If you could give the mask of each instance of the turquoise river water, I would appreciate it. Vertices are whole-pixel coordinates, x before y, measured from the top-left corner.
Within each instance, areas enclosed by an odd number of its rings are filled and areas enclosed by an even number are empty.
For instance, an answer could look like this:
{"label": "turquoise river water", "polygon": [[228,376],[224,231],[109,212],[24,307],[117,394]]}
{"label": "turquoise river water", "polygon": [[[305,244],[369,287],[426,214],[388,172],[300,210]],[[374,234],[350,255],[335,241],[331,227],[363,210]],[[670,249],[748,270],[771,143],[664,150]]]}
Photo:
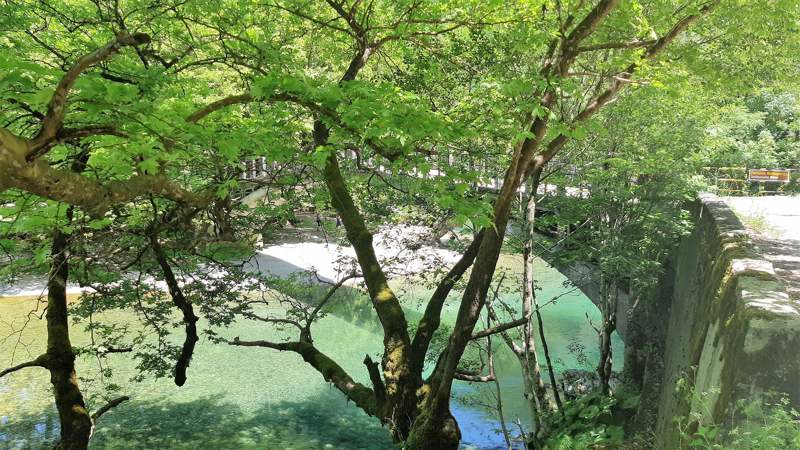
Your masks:
{"label": "turquoise river water", "polygon": [[[93,449],[392,449],[392,443],[385,428],[351,404],[296,355],[258,348],[238,348],[210,343],[204,339],[198,344],[185,386],[177,388],[170,378],[131,383],[135,363],[125,354],[109,356],[107,363],[114,368],[113,382],[121,386],[120,394],[130,395],[133,399],[101,417],[90,444]],[[47,371],[32,367],[0,379],[0,448],[49,448],[58,435],[58,419],[52,400]],[[359,381],[369,384],[362,361],[365,354],[379,355],[382,341],[375,318],[367,311],[344,307],[341,312],[327,316],[314,327],[315,343]],[[580,353],[574,351],[575,343],[583,345],[590,364],[596,362],[596,337],[587,320],[587,314],[596,322],[600,315],[587,298],[578,292],[567,295],[542,309],[550,348],[558,368],[582,368]],[[34,316],[20,334],[13,331],[21,329],[34,302],[29,298],[0,298],[0,369],[41,354],[45,344],[43,321]],[[489,387],[456,381],[453,411],[462,429],[464,449],[494,449],[503,445],[496,416],[477,404],[486,401]],[[506,420],[530,423],[523,397],[519,365],[510,352],[498,345],[497,370],[501,384]],[[565,291],[562,275],[542,263],[537,268],[541,303]],[[281,339],[282,333],[259,323],[240,321],[224,333],[244,339]],[[410,319],[418,316],[428,289],[407,282],[397,286]],[[98,370],[96,360],[82,357],[78,362],[78,375],[89,378]],[[104,401],[92,397],[92,393],[102,392],[102,387],[82,381],[82,387],[95,407]],[[87,342],[88,335],[78,326],[71,330],[76,346]],[[454,320],[457,301],[451,301],[443,316],[445,322]],[[501,264],[516,271],[519,260],[505,256]],[[621,342],[615,341],[615,355],[622,355]],[[518,303],[509,295],[509,303]]]}

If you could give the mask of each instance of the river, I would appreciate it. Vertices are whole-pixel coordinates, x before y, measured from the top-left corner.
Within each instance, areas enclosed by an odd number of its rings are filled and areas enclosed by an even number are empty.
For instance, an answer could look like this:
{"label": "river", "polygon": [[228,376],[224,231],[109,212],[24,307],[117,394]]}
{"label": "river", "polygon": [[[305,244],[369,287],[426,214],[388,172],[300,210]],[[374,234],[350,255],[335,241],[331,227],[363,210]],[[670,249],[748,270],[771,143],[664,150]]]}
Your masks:
{"label": "river", "polygon": [[[131,382],[135,364],[127,354],[110,355],[105,363],[113,369],[112,382],[120,386],[120,394],[134,397],[101,418],[92,439],[91,449],[388,449],[393,447],[387,432],[379,423],[348,402],[297,355],[258,348],[242,348],[213,344],[202,338],[196,349],[185,387],[177,388],[170,379]],[[47,448],[58,436],[58,419],[52,400],[47,371],[32,367],[0,379],[0,448]],[[583,346],[589,363],[595,364],[597,339],[588,322],[587,315],[597,324],[600,314],[585,296],[575,291],[542,308],[548,341],[558,368],[589,368],[575,349]],[[362,361],[367,353],[378,359],[382,340],[375,320],[348,305],[322,319],[314,328],[315,343],[361,382],[369,383]],[[33,316],[20,334],[11,333],[23,326],[34,302],[30,297],[0,298],[0,367],[7,367],[44,351],[44,322]],[[496,416],[478,404],[486,401],[489,387],[457,381],[452,408],[463,432],[463,448],[485,449],[500,448],[503,444]],[[497,371],[501,382],[506,420],[529,424],[518,363],[498,340]],[[565,291],[563,276],[540,261],[535,268],[541,289],[537,295],[542,303]],[[238,321],[224,334],[245,339],[281,339],[283,333],[259,323]],[[393,286],[403,293],[404,305],[410,317],[418,316],[428,288],[397,280]],[[79,358],[78,375],[89,378],[99,370],[95,358]],[[104,389],[82,380],[82,388],[95,407],[104,401],[93,396]],[[86,344],[89,336],[79,327],[73,327],[72,333],[75,345]],[[505,256],[500,265],[518,272],[519,259]],[[443,315],[444,322],[453,322],[457,305],[452,300]],[[615,353],[621,362],[622,346],[618,338],[614,341]],[[504,294],[510,303],[518,303],[513,294]]]}

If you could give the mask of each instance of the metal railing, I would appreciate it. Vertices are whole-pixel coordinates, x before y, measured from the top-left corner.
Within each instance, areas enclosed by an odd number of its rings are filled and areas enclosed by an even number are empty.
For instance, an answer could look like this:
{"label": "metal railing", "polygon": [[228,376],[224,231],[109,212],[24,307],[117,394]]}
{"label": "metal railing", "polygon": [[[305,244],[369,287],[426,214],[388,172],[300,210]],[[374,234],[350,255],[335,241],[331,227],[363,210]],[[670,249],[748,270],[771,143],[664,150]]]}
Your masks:
{"label": "metal railing", "polygon": [[717,193],[721,195],[739,196],[762,195],[780,195],[786,193],[791,186],[797,184],[799,170],[782,168],[778,169],[737,167],[704,167],[701,174],[711,186],[716,188]]}
{"label": "metal railing", "polygon": [[[446,176],[447,170],[452,169],[481,173],[478,181],[472,183],[472,189],[495,192],[499,192],[502,187],[505,173],[493,173],[488,160],[477,160],[469,154],[457,154],[450,153],[433,158],[431,168],[426,172],[420,171],[416,166],[399,174],[424,179],[428,179]],[[255,182],[261,181],[268,178],[281,168],[276,162],[268,163],[265,157],[241,161],[244,168],[240,175],[240,180]],[[589,196],[588,186],[565,186],[548,183],[541,183],[536,191],[540,195],[565,195],[584,198]],[[390,168],[380,163],[376,162],[374,158],[365,158],[360,161],[361,166],[387,175],[395,174]],[[239,197],[243,197],[257,189],[257,183],[248,183],[240,187]],[[352,151],[344,151],[344,159],[350,161],[357,161],[358,155]],[[518,189],[518,194],[526,194],[526,186],[524,182]]]}

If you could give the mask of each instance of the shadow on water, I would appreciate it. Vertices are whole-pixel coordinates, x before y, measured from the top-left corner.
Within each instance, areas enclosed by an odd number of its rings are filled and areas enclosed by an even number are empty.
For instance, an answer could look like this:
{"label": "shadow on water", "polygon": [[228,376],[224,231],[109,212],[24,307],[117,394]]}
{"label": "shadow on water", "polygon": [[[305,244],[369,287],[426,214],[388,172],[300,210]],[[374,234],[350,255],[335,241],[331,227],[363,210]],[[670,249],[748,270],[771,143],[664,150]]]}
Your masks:
{"label": "shadow on water", "polygon": [[[313,400],[297,402],[285,401],[264,404],[252,411],[243,410],[238,404],[227,401],[222,394],[181,402],[159,400],[147,401],[132,401],[119,407],[100,419],[89,447],[97,449],[292,449],[392,449],[392,443],[386,431],[373,419],[364,414],[341,414],[342,402],[338,392],[328,391]],[[0,448],[48,448],[58,437],[58,422],[54,412],[35,416],[20,417],[12,423],[0,425]]]}
{"label": "shadow on water", "polygon": [[[362,291],[356,288],[348,286],[342,286],[337,293],[335,299],[326,310],[330,313],[356,326],[365,328],[376,332],[381,329],[380,323],[377,316],[374,311],[370,298]],[[404,305],[403,308],[408,322],[413,323],[417,322],[422,318],[422,313],[414,309],[409,308]],[[324,296],[325,289],[323,288],[319,290]],[[405,301],[402,297],[400,301]]]}
{"label": "shadow on water", "polygon": [[[338,289],[334,299],[325,310],[327,312],[345,320],[354,325],[376,331],[380,329],[380,324],[375,314],[369,297],[363,290],[351,285],[343,285]],[[287,278],[291,276],[308,272],[308,270],[285,260],[271,255],[256,253],[251,259],[246,266],[248,270],[282,278]],[[309,274],[306,281],[314,287],[313,299],[321,299],[331,287],[319,282]],[[413,309],[404,308],[408,321],[413,323],[421,319],[421,313]],[[336,282],[328,277],[317,274],[317,276],[326,282],[331,283]]]}

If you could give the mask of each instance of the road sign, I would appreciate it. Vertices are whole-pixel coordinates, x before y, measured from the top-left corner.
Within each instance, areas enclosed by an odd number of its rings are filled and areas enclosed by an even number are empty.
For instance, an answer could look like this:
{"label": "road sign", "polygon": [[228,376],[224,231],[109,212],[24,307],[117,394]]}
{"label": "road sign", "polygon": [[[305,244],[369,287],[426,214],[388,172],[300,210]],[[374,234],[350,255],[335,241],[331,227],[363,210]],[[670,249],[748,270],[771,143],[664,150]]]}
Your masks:
{"label": "road sign", "polygon": [[772,182],[789,183],[790,179],[790,170],[786,169],[748,169],[748,181],[767,182]]}

